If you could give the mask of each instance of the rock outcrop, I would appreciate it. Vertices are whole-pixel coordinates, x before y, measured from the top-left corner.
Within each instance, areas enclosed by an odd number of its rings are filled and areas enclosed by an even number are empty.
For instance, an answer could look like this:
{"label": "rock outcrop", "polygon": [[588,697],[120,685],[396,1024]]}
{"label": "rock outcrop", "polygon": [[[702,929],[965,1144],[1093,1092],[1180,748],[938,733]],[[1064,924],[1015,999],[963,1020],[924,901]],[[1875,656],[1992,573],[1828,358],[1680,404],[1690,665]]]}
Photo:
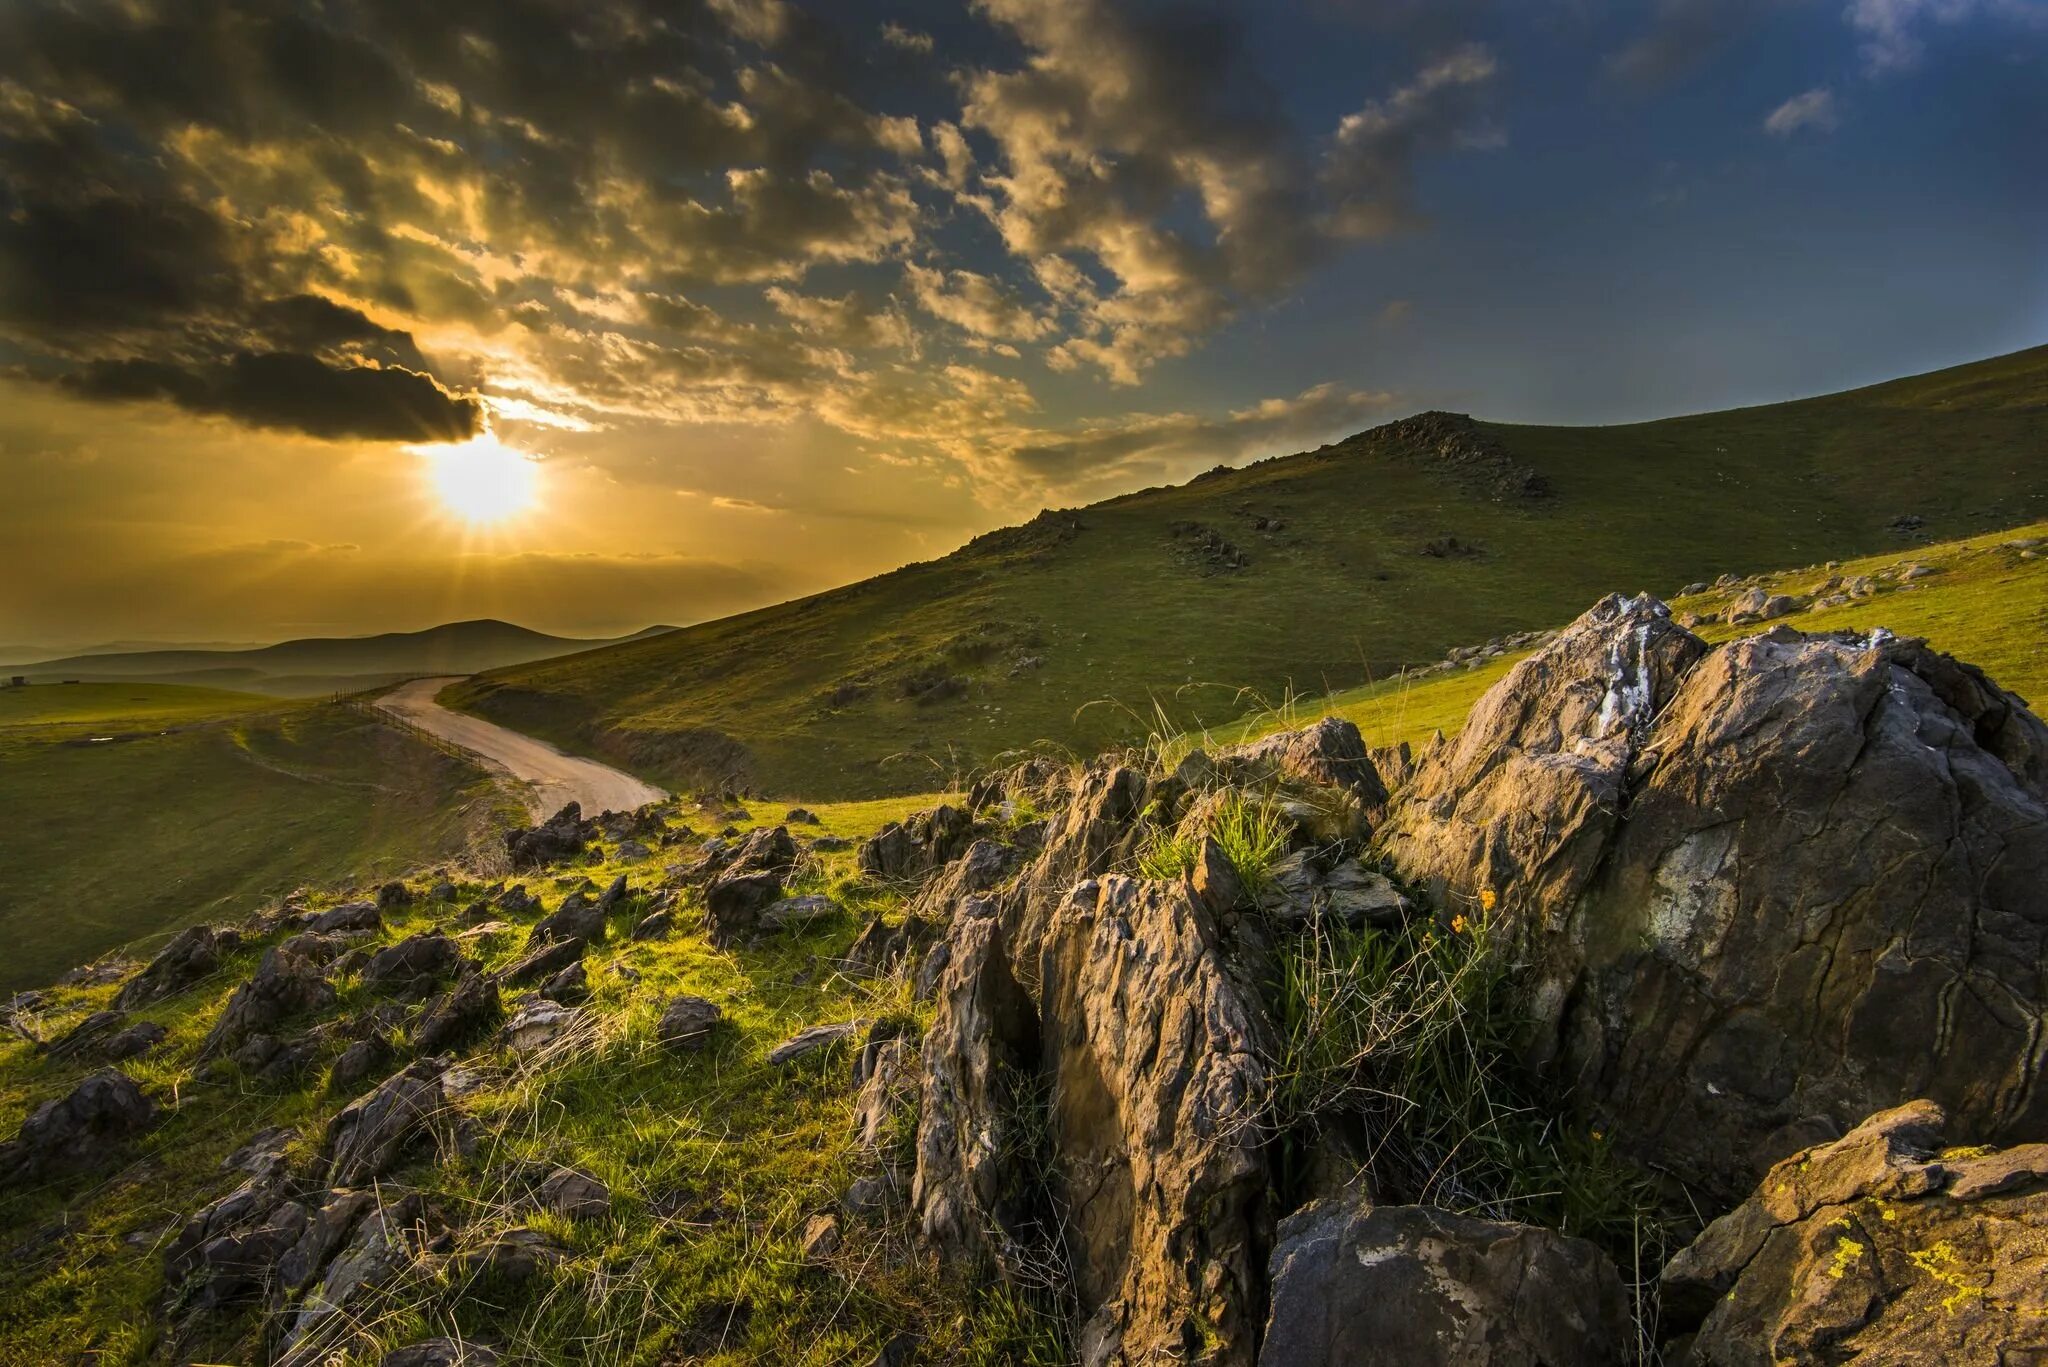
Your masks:
{"label": "rock outcrop", "polygon": [[421,1144],[451,1131],[455,1113],[441,1082],[448,1065],[443,1058],[429,1058],[416,1061],[343,1109],[329,1124],[323,1154],[324,1179],[333,1187],[355,1187],[389,1174]]}
{"label": "rock outcrop", "polygon": [[1051,1117],[1075,1289],[1087,1315],[1080,1336],[1081,1358],[1090,1364],[1154,1362],[1200,1350],[1205,1363],[1252,1363],[1263,1310],[1261,1285],[1272,1228],[1262,1111],[1277,1043],[1263,1005],[1217,915],[1187,884],[1112,877],[1076,888],[1050,925],[1042,955],[1040,1012],[1045,1063],[1052,1080]]}
{"label": "rock outcrop", "polygon": [[1420,1206],[1379,1206],[1357,1198],[1319,1201],[1283,1220],[1271,1261],[1271,1307],[1260,1367],[1337,1367],[1366,1363],[1434,1367],[1618,1367],[1633,1336],[1622,1284],[1609,1258],[1592,1244],[1535,1227],[1490,1221]]}
{"label": "rock outcrop", "polygon": [[1712,1224],[1662,1275],[1666,1320],[1699,1327],[1679,1361],[1705,1367],[1810,1367],[1858,1360],[1976,1367],[2048,1360],[2048,1143],[2001,1150],[1943,1148],[1947,1116],[1924,1099],[1871,1117],[1838,1141],[1807,1150],[1776,1165],[1748,1201]]}
{"label": "rock outcrop", "polygon": [[2027,1137],[2048,1127],[2048,1094],[2036,1086],[2048,897],[2048,729],[1976,669],[1891,636],[1805,636],[1783,627],[1709,651],[1649,599],[1606,599],[1484,697],[1456,743],[1424,760],[1382,832],[1386,849],[1406,874],[1498,911],[1530,962],[1536,1060],[1553,1065],[1626,1147],[1732,1201],[1800,1135],[1840,1131],[1871,1112],[1923,1094],[1944,1104],[1958,1133],[1975,1142]]}
{"label": "rock outcrop", "polygon": [[321,1010],[333,1004],[337,994],[323,972],[334,945],[318,935],[297,935],[266,951],[255,974],[235,990],[200,1049],[200,1057],[207,1058],[233,1051],[253,1034],[266,1033],[298,1016]]}
{"label": "rock outcrop", "polygon": [[15,1139],[0,1145],[0,1189],[22,1182],[100,1164],[154,1123],[158,1109],[131,1078],[111,1068],[84,1079],[67,1096],[42,1103],[22,1121]]}
{"label": "rock outcrop", "polygon": [[241,935],[233,929],[199,925],[181,931],[133,978],[124,985],[113,1001],[114,1009],[128,1011],[183,992],[220,969],[225,959],[241,945]]}
{"label": "rock outcrop", "polygon": [[507,854],[514,870],[523,871],[559,863],[581,854],[586,845],[597,833],[597,822],[584,820],[578,803],[570,802],[547,820],[534,827],[507,832],[504,837]]}

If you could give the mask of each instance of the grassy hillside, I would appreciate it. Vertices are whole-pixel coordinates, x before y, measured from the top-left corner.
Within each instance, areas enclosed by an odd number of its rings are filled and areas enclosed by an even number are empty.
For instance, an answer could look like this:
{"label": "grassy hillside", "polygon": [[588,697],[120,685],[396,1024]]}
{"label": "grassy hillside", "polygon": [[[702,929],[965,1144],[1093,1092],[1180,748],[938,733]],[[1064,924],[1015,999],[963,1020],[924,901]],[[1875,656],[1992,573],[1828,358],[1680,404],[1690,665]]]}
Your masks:
{"label": "grassy hillside", "polygon": [[360,880],[461,853],[480,828],[520,813],[480,770],[342,705],[291,704],[227,693],[128,683],[0,689],[0,792],[9,795],[0,834],[0,991],[46,980],[117,945],[162,934],[192,921],[240,914],[264,895],[300,885]]}
{"label": "grassy hillside", "polygon": [[1689,581],[1838,556],[1866,555],[2031,520],[2048,506],[2048,347],[1858,391],[1780,405],[1601,429],[1431,422],[1396,424],[1320,450],[1145,492],[984,536],[950,556],[813,597],[633,644],[483,675],[443,699],[680,788],[732,776],[772,791],[814,797],[875,794],[932,786],[966,765],[1044,738],[1086,747],[1144,732],[1160,699],[1180,726],[1214,723],[1287,696],[1359,686],[1460,644],[1565,620],[1614,587],[1673,590]]}
{"label": "grassy hillside", "polygon": [[305,638],[249,649],[138,649],[79,655],[0,667],[0,674],[23,674],[33,682],[140,680],[257,692],[277,696],[305,696],[358,691],[421,674],[459,674],[532,661],[644,638],[669,629],[657,626],[625,638],[589,639],[552,636],[495,619],[445,624],[419,631],[344,638]]}

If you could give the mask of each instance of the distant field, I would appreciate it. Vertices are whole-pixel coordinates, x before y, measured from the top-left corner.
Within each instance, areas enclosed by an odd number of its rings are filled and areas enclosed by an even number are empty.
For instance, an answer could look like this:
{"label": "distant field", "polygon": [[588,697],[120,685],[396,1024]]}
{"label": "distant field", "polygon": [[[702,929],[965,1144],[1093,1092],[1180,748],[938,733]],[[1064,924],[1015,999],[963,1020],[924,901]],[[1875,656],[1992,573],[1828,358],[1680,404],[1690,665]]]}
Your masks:
{"label": "distant field", "polygon": [[0,729],[30,724],[118,724],[129,727],[218,718],[277,706],[276,698],[228,690],[149,683],[86,682],[0,689]]}
{"label": "distant field", "polygon": [[460,854],[472,837],[518,811],[489,779],[470,765],[341,705],[294,703],[174,685],[79,684],[0,691],[0,909],[0,991],[43,981],[122,943],[158,936],[195,920],[235,915],[292,886],[362,880]]}
{"label": "distant field", "polygon": [[[1547,497],[1501,491],[1440,454],[1447,419],[1154,489],[989,534],[949,556],[806,599],[579,656],[491,671],[451,690],[442,700],[684,792],[731,781],[811,799],[869,797],[952,784],[962,772],[1043,740],[1084,750],[1145,737],[1162,706],[1175,728],[1215,727],[1293,694],[1322,696],[1440,658],[1446,648],[1567,620],[1606,591],[1673,593],[1687,582],[1837,557],[1911,554],[1915,545],[2039,520],[2048,506],[2048,347],[1972,365],[1794,403],[1612,427],[1572,428],[1476,423],[1468,440],[1549,481]],[[1414,734],[1463,715],[1447,694],[1404,696],[1371,690],[1378,726]]]}

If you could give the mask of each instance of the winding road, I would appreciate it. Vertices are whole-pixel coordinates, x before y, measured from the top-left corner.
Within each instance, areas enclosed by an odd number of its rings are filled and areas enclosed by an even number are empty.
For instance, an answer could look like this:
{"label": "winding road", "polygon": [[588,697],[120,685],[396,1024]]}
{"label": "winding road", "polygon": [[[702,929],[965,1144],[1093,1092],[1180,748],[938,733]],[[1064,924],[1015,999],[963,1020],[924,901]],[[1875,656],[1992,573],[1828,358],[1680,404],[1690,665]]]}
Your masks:
{"label": "winding road", "polygon": [[574,800],[588,817],[604,810],[626,811],[667,798],[667,793],[624,772],[589,759],[566,755],[547,743],[438,704],[436,695],[463,675],[413,679],[376,700],[377,708],[475,755],[494,768],[506,772],[529,788],[529,805],[542,820]]}

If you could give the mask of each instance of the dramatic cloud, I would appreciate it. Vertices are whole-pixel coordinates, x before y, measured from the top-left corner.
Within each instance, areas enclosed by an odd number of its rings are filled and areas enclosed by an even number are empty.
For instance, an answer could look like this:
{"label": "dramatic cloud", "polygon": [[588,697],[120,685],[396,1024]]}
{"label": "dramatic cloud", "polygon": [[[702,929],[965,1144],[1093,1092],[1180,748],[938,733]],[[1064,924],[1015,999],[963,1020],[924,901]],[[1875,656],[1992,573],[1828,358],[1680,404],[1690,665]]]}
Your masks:
{"label": "dramatic cloud", "polygon": [[1840,122],[1834,93],[1824,86],[1801,93],[1787,100],[1772,110],[1763,123],[1764,130],[1775,137],[1789,137],[1803,130],[1822,132],[1833,131]]}
{"label": "dramatic cloud", "polygon": [[[1454,144],[1473,130],[1480,91],[1497,69],[1483,49],[1472,48],[1431,66],[1415,81],[1354,115],[1339,130],[1319,176],[1283,114],[1277,94],[1242,61],[1248,44],[1230,23],[1208,14],[1165,16],[1127,13],[1099,0],[981,0],[979,10],[1014,33],[1029,54],[1018,70],[981,69],[965,77],[964,127],[984,132],[998,148],[1000,162],[961,195],[994,223],[1009,250],[1039,271],[1068,273],[1081,326],[1048,354],[1055,368],[1091,365],[1128,384],[1159,357],[1185,354],[1199,336],[1226,321],[1244,301],[1266,299],[1286,289],[1343,240],[1379,235],[1409,220],[1408,164],[1419,149]],[[1175,226],[1175,209],[1184,203],[1199,207],[1200,231]],[[947,158],[948,176],[963,181],[964,148]]]}

